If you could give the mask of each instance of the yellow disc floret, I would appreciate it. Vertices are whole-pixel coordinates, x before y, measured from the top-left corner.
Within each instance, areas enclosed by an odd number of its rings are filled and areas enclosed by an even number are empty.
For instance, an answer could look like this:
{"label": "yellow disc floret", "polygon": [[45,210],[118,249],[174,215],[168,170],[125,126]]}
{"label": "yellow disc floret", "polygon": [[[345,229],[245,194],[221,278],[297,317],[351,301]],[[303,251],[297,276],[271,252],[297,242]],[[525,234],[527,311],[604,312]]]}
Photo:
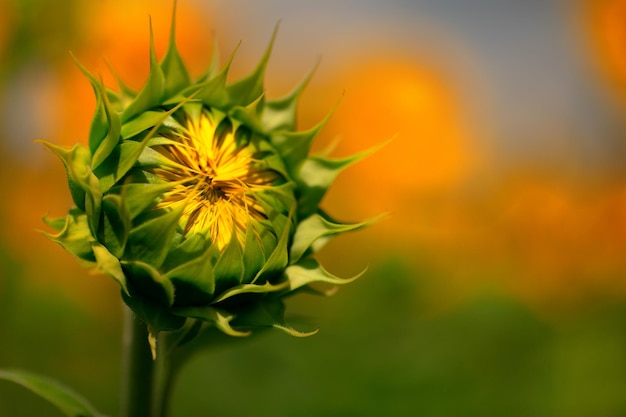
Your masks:
{"label": "yellow disc floret", "polygon": [[263,220],[266,216],[264,210],[250,191],[263,187],[267,187],[276,181],[279,175],[276,171],[267,168],[255,157],[256,151],[251,144],[237,143],[232,125],[226,118],[218,123],[216,117],[205,109],[197,118],[186,116],[183,124],[162,134],[168,141],[153,148],[172,163],[152,170],[153,173],[165,181],[177,183],[160,203],[160,207],[166,208],[185,204],[180,222],[185,234],[205,233],[221,251],[230,242],[233,233],[237,233],[237,238],[243,243],[249,219]]}

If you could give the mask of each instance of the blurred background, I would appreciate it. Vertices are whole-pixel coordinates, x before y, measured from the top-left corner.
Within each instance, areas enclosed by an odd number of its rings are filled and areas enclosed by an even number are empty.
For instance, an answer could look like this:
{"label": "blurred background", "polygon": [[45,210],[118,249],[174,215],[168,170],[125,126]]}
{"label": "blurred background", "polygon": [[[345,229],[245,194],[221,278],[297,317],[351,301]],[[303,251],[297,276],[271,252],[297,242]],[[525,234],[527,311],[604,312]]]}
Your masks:
{"label": "blurred background", "polygon": [[[308,0],[179,0],[177,44],[192,73],[199,76],[208,64],[215,35],[224,61],[240,40],[244,41],[231,71],[233,80],[249,72],[260,58],[278,21],[281,25],[266,77],[267,95],[276,98],[290,91],[321,58],[321,63],[300,104],[300,128],[309,128],[340,104],[315,145],[318,150],[334,144],[337,157],[367,149],[394,137],[383,149],[344,172],[323,203],[327,211],[344,221],[358,221],[386,211],[391,215],[373,227],[335,240],[320,254],[329,271],[350,276],[369,266],[366,276],[327,299],[302,296],[289,300],[292,311],[309,317],[322,331],[310,339],[294,339],[279,333],[266,334],[221,350],[207,349],[185,368],[175,392],[173,416],[424,416],[626,416],[626,114],[626,0]],[[95,102],[91,88],[69,55],[69,51],[112,86],[116,83],[107,66],[108,61],[131,87],[142,86],[148,71],[148,15],[152,18],[159,57],[166,47],[172,0],[0,0],[0,367],[23,368],[53,376],[78,390],[106,414],[116,415],[119,385],[122,310],[117,287],[111,279],[86,272],[76,260],[38,233],[42,215],[63,216],[71,204],[61,163],[33,139],[41,138],[64,145],[86,140]],[[0,381],[0,416],[61,416],[55,409],[22,389]]]}

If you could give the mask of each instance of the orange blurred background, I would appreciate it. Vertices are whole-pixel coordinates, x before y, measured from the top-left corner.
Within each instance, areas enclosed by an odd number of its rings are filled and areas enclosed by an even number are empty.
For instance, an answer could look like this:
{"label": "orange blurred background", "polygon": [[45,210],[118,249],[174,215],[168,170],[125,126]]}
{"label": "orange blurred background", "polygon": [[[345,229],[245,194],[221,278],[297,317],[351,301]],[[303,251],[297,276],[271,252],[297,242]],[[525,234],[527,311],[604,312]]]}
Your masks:
{"label": "orange blurred background", "polygon": [[[318,150],[335,143],[337,156],[358,152],[392,139],[381,150],[345,172],[326,200],[328,210],[341,218],[354,221],[387,211],[390,216],[369,230],[342,239],[323,255],[335,270],[349,273],[363,264],[398,254],[436,269],[448,289],[468,291],[486,284],[502,286],[538,307],[582,301],[589,297],[624,294],[622,248],[626,239],[623,209],[626,199],[620,156],[623,147],[626,58],[626,2],[616,0],[566,4],[510,6],[469,10],[424,1],[423,12],[417,3],[398,11],[381,3],[304,7],[276,2],[270,7],[240,3],[182,1],[178,10],[178,39],[181,51],[195,75],[207,66],[216,33],[225,59],[240,38],[244,43],[234,65],[233,78],[245,74],[259,57],[277,21],[284,18],[267,78],[268,95],[276,97],[289,91],[322,55],[322,63],[301,102],[301,128],[312,126],[338,102],[338,108],[315,146]],[[140,87],[148,71],[148,20],[151,16],[158,53],[162,54],[168,38],[171,1],[132,1],[74,2],[65,10],[44,1],[24,2],[3,2],[0,48],[3,54],[2,147],[7,161],[3,167],[2,234],[10,255],[33,270],[32,279],[73,292],[74,274],[54,272],[75,267],[74,262],[36,233],[42,214],[61,215],[70,202],[59,163],[31,140],[41,138],[66,145],[86,139],[94,103],[91,88],[67,53],[68,49],[112,87],[117,86],[105,59],[131,87]],[[482,30],[501,40],[479,43],[483,35],[469,24],[480,25],[482,20],[501,19],[500,23]],[[564,99],[552,96],[571,88],[570,99],[582,101],[562,110],[552,109]],[[347,22],[329,15],[349,11],[352,6],[361,12]],[[543,55],[558,47],[569,49],[542,66]],[[95,281],[76,291],[81,299]],[[47,25],[37,20],[42,14],[52,14]],[[554,38],[535,39],[532,30]],[[542,13],[550,12],[550,19],[534,20]],[[452,24],[466,13],[464,26]],[[40,260],[32,263],[34,247]],[[502,93],[494,90],[505,83]]]}
{"label": "orange blurred background", "polygon": [[[321,64],[300,102],[300,128],[311,127],[339,102],[337,109],[315,145],[317,152],[334,145],[334,155],[342,156],[365,150],[391,139],[383,148],[343,173],[323,203],[330,213],[343,220],[356,221],[387,211],[390,215],[371,228],[336,240],[321,255],[331,271],[348,274],[398,258],[412,270],[427,270],[431,310],[443,311],[486,291],[500,292],[515,299],[546,320],[609,301],[622,303],[626,298],[626,171],[623,163],[626,153],[626,0],[536,1],[371,1],[268,2],[180,0],[177,37],[182,56],[197,76],[208,64],[215,35],[224,61],[240,39],[244,41],[233,66],[233,79],[250,71],[261,55],[276,23],[282,21],[267,75],[267,93],[271,98],[287,93],[321,57]],[[166,46],[172,2],[168,0],[69,2],[10,0],[0,4],[0,148],[4,157],[0,169],[0,247],[3,259],[19,266],[23,286],[37,294],[63,292],[90,315],[119,317],[116,287],[106,278],[88,277],[80,265],[36,232],[44,214],[63,215],[71,203],[61,164],[32,140],[41,138],[64,145],[86,140],[94,104],[91,88],[67,53],[70,49],[80,61],[114,88],[115,78],[106,67],[103,56],[130,86],[138,88],[148,74],[148,14],[152,20],[159,57]],[[0,294],[8,289],[10,278],[0,277]]]}

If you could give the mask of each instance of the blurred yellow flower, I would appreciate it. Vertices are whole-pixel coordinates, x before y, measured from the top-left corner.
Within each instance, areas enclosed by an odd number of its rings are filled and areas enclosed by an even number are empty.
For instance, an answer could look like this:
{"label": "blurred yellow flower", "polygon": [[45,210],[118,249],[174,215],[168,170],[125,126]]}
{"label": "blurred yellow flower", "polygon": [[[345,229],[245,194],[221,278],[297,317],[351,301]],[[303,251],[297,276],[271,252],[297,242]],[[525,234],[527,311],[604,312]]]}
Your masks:
{"label": "blurred yellow flower", "polygon": [[[352,184],[344,188],[339,184],[336,195],[349,194],[356,209],[366,212],[390,211],[397,213],[408,208],[404,205],[413,196],[456,186],[471,172],[479,154],[471,141],[472,135],[469,125],[463,118],[460,99],[448,80],[433,67],[396,56],[387,57],[383,55],[374,60],[357,63],[338,78],[347,84],[345,97],[328,127],[346,139],[339,147],[349,152],[372,145],[381,137],[390,138],[397,134],[393,140],[377,154],[375,160],[367,160],[347,172],[344,184]],[[360,184],[362,188],[354,188],[353,184]],[[397,219],[404,223],[405,219]]]}
{"label": "blurred yellow flower", "polygon": [[626,104],[626,0],[586,0],[582,9],[582,15],[591,38],[594,54],[613,91],[617,94],[621,101]]}

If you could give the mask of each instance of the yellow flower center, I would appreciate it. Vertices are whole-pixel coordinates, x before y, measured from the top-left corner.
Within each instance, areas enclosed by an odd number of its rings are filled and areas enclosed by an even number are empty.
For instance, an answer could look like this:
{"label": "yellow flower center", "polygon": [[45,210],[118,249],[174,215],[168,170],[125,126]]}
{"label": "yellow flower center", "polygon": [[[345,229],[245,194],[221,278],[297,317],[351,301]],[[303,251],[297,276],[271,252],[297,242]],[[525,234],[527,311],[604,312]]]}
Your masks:
{"label": "yellow flower center", "polygon": [[266,212],[251,193],[253,190],[272,185],[280,176],[277,172],[268,168],[256,156],[256,152],[252,145],[238,144],[230,122],[217,123],[214,115],[204,110],[198,119],[187,117],[182,127],[163,134],[168,141],[154,148],[171,162],[150,171],[164,180],[177,183],[158,205],[163,208],[185,204],[180,221],[184,234],[203,233],[210,237],[211,241],[221,250],[227,246],[235,232],[240,244],[243,244],[250,219],[262,220],[266,218]]}

